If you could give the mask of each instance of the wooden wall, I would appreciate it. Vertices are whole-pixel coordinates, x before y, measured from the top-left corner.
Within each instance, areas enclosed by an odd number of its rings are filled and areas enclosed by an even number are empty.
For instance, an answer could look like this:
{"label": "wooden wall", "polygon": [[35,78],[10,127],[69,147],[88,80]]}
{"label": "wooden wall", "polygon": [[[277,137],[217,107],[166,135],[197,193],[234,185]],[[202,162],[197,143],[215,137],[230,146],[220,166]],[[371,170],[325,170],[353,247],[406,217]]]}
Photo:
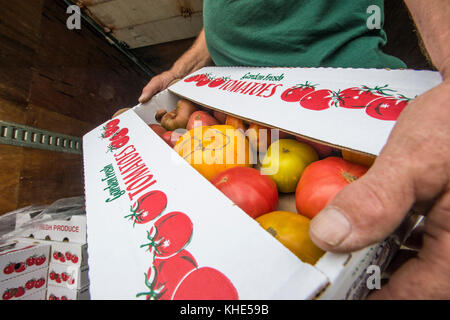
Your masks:
{"label": "wooden wall", "polygon": [[[80,137],[106,120],[119,108],[135,105],[142,88],[147,82],[147,77],[140,69],[83,22],[81,30],[70,31],[66,27],[66,7],[61,0],[20,0],[16,1],[0,0],[1,15],[0,22],[0,119],[27,125],[47,130]],[[50,203],[60,198],[84,194],[82,156],[34,149],[0,145],[0,214],[32,204]]]}

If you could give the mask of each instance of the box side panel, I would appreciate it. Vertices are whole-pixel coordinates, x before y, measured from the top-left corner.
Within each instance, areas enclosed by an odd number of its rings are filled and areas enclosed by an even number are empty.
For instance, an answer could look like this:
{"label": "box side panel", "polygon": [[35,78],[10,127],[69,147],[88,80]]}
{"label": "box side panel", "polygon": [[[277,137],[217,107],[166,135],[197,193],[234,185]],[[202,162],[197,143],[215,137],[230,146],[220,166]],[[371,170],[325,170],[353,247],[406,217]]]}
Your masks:
{"label": "box side panel", "polygon": [[[100,140],[102,125],[84,137],[84,155],[88,228],[89,279],[95,286],[90,287],[92,299],[136,299],[137,293],[146,291],[145,279],[151,274],[153,266],[162,260],[173,261],[180,254],[189,255],[195,258],[198,274],[214,269],[213,273],[229,280],[237,291],[240,299],[272,299],[286,284],[287,280],[298,275],[309,280],[291,290],[292,298],[302,299],[310,297],[327,283],[326,277],[310,265],[303,263],[220,192],[177,154],[144,123],[135,112],[126,112],[117,118],[120,129],[128,129],[128,142],[117,150],[108,151],[108,139]],[[154,250],[149,244],[155,241],[152,235],[168,217],[185,221],[176,235],[167,234],[165,245],[177,241],[178,236],[186,238],[180,240],[179,250],[165,254]],[[133,210],[144,207],[144,199],[155,192],[160,195],[164,194],[167,202],[161,212],[144,223],[135,223],[132,217]],[[135,158],[135,164],[146,173],[141,176],[141,184],[129,177],[132,162],[118,164],[126,157]],[[112,197],[107,187],[107,179],[114,180],[117,197]],[[213,282],[214,291],[218,288]],[[272,279],[267,282],[260,279]]]}

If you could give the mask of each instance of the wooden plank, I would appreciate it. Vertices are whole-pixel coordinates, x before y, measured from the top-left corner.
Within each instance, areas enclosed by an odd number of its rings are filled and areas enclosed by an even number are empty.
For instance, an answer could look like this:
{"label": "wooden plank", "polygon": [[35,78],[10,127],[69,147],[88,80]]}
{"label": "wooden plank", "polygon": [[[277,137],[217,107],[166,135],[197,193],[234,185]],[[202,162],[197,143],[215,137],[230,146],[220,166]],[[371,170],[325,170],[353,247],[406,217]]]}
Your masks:
{"label": "wooden plank", "polygon": [[33,204],[48,204],[65,197],[84,195],[83,170],[82,157],[78,155],[25,148],[23,150],[23,163],[21,173],[18,201],[16,206],[21,207]]}
{"label": "wooden plank", "polygon": [[149,22],[142,24],[113,31],[113,35],[118,39],[128,44],[132,48],[137,48],[150,45],[195,37],[199,34],[203,26],[203,17],[202,13],[194,13],[191,17],[187,18],[179,16],[162,20]]}
{"label": "wooden plank", "polygon": [[99,125],[95,123],[81,121],[71,117],[66,116],[58,112],[51,111],[47,109],[39,107],[35,105],[30,105],[28,109],[27,116],[27,121],[26,125],[36,128],[64,134],[72,136],[81,137],[93,129]]}
{"label": "wooden plank", "polygon": [[17,208],[19,193],[20,175],[22,159],[23,159],[23,148],[0,144],[0,184],[0,215],[14,210]]}
{"label": "wooden plank", "polygon": [[196,13],[201,13],[203,9],[203,0],[135,0],[131,1],[127,0],[113,0],[96,3],[92,3],[87,6],[90,12],[102,25],[107,27],[112,30],[121,29],[154,21],[158,21],[180,16],[187,16]]}
{"label": "wooden plank", "polygon": [[40,38],[39,34],[41,19],[41,13],[43,4],[43,0],[38,0],[30,2],[20,1],[11,2],[11,1],[0,0],[0,6],[2,13],[0,20],[0,97],[11,102],[15,102],[19,108],[25,108],[30,89],[34,62],[39,45]]}

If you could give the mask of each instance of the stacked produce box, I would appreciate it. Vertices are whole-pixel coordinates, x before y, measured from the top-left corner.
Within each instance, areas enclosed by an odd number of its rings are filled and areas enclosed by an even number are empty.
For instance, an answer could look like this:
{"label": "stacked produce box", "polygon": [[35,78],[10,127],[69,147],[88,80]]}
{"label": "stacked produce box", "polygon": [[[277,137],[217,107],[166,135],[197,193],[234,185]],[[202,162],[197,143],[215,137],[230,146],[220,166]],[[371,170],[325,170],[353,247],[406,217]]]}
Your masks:
{"label": "stacked produce box", "polygon": [[44,300],[46,295],[47,281],[47,277],[49,262],[50,246],[47,244],[32,244],[25,242],[12,241],[0,246],[0,284],[1,300]]}
{"label": "stacked produce box", "polygon": [[83,197],[60,199],[40,212],[33,210],[23,210],[15,214],[16,222],[15,231],[11,233],[15,238],[11,242],[20,244],[26,248],[30,247],[47,248],[46,267],[44,276],[46,286],[43,295],[44,299],[53,300],[89,300],[89,286],[87,253],[86,218]]}

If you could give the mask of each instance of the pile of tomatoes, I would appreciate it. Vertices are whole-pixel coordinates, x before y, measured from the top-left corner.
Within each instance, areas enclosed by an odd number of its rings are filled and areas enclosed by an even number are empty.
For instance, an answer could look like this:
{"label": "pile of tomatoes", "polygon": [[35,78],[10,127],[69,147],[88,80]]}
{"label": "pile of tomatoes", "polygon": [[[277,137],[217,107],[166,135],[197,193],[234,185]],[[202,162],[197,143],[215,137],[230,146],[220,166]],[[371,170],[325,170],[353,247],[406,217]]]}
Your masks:
{"label": "pile of tomatoes", "polygon": [[[347,150],[338,150],[331,146],[288,134],[284,132],[240,119],[224,113],[203,108],[186,100],[180,100],[175,110],[170,113],[159,112],[159,124],[150,124],[151,128],[200,173],[244,211],[303,261],[314,265],[324,253],[313,243],[308,234],[310,220],[316,215],[347,185],[365,174],[374,161],[374,157],[357,153]],[[297,212],[278,211],[280,194],[291,194],[295,201]],[[216,155],[220,151],[228,155],[232,154],[234,159],[240,155],[244,160],[237,163],[223,163]],[[211,133],[225,137],[223,141],[239,141],[243,143],[217,143],[211,137]],[[198,152],[197,162],[193,162],[185,155],[191,155]]]}

